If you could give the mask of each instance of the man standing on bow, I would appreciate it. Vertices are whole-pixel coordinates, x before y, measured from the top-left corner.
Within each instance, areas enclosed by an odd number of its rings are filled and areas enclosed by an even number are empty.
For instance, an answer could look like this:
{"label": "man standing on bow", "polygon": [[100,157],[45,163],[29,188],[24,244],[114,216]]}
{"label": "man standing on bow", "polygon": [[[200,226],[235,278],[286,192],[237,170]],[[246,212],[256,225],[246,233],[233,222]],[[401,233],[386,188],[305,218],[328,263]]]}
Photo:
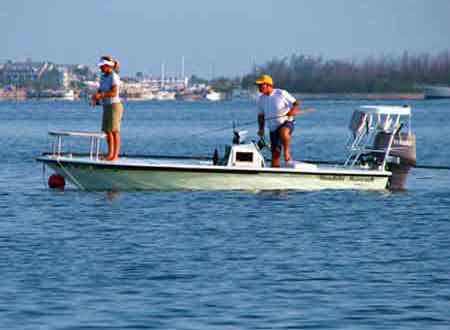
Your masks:
{"label": "man standing on bow", "polygon": [[290,94],[284,90],[274,88],[272,77],[264,75],[255,81],[261,94],[257,100],[258,116],[258,123],[259,127],[258,134],[260,137],[264,137],[264,129],[266,121],[270,131],[270,137],[272,157],[272,167],[280,167],[281,150],[283,147],[285,161],[287,164],[291,159],[290,148],[291,136],[294,126],[294,117],[299,111],[299,102]]}

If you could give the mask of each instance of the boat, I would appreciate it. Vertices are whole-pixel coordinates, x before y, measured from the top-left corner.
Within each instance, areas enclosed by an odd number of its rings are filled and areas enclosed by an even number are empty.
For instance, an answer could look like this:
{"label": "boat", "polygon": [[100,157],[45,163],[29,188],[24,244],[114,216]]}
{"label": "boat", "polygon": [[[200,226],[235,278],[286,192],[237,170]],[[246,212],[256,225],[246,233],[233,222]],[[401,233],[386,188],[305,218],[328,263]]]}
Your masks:
{"label": "boat", "polygon": [[[140,156],[121,155],[118,161],[106,161],[99,159],[100,143],[105,137],[103,133],[61,131],[48,133],[54,140],[51,150],[37,157],[37,161],[42,163],[64,179],[82,190],[250,190],[254,191],[269,190],[299,190],[344,189],[367,190],[404,189],[406,180],[410,167],[415,166],[415,136],[411,131],[411,108],[395,106],[365,106],[355,109],[349,126],[351,134],[348,145],[348,155],[344,164],[325,164],[310,162],[291,161],[278,168],[271,168],[262,154],[265,143],[245,142],[245,131],[234,130],[232,143],[226,147],[221,156],[216,148],[210,157],[202,158],[158,155]],[[90,139],[90,153],[82,154],[74,154],[64,150],[73,143],[65,143],[65,139]]]}
{"label": "boat", "polygon": [[75,94],[73,90],[64,90],[62,91],[61,91],[59,95],[60,95],[61,99],[65,100],[69,100],[71,101],[75,100]]}
{"label": "boat", "polygon": [[163,90],[161,90],[155,93],[157,94],[154,95],[154,99],[158,101],[170,101],[175,100],[176,93]]}
{"label": "boat", "polygon": [[205,98],[206,100],[214,102],[220,101],[224,99],[224,97],[222,93],[216,92],[213,90],[211,89],[206,93]]}
{"label": "boat", "polygon": [[443,99],[450,98],[450,87],[446,86],[425,86],[424,89],[424,98],[427,99]]}
{"label": "boat", "polygon": [[30,98],[45,98],[61,100],[66,100],[71,101],[75,100],[75,94],[73,90],[69,89],[60,89],[56,90],[48,89],[49,90],[45,90],[39,91],[29,90],[27,93],[27,97]]}
{"label": "boat", "polygon": [[202,96],[199,94],[190,93],[186,93],[184,94],[180,94],[178,98],[179,100],[193,102],[200,101],[202,100]]}
{"label": "boat", "polygon": [[123,86],[123,92],[121,92],[121,97],[126,100],[129,101],[144,101],[153,100],[155,97],[151,89],[149,88],[144,87],[138,84],[132,83],[127,83],[127,84]]}

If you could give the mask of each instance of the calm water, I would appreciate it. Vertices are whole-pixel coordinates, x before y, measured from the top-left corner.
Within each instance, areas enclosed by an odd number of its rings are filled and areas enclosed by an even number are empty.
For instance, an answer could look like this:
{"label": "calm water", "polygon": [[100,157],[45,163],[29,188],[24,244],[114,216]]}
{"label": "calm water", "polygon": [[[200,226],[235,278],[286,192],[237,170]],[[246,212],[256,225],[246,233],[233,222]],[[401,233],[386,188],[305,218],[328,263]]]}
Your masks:
{"label": "calm water", "polygon": [[[47,131],[51,129],[97,130],[100,124],[100,109],[95,110],[82,103],[24,103],[2,102],[0,108],[0,232],[0,329],[340,329],[450,329],[450,171],[416,170],[411,174],[406,193],[322,192],[124,192],[116,195],[67,189],[63,192],[47,190],[41,167],[33,158],[48,148]],[[230,122],[236,120],[254,136],[256,125],[244,126],[256,118],[252,103],[127,103],[123,125],[124,153],[208,155],[231,139]],[[294,139],[295,159],[313,158],[342,160],[348,133],[346,128],[352,110],[359,102],[314,102],[304,103],[318,111],[298,119]],[[418,144],[419,164],[450,165],[450,101],[423,101],[413,103],[413,122]]]}

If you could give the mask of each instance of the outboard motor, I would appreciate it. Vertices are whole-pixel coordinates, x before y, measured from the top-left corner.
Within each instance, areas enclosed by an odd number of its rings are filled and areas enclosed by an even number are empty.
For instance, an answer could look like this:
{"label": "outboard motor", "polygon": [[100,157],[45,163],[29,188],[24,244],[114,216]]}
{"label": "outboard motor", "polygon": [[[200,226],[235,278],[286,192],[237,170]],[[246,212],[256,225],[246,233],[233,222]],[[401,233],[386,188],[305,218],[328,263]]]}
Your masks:
{"label": "outboard motor", "polygon": [[[397,132],[394,137],[387,161],[387,169],[393,173],[388,183],[388,188],[392,190],[400,190],[404,189],[407,177],[411,167],[416,166],[416,138],[415,134]],[[374,149],[383,149],[388,146],[391,134],[382,132],[379,132],[375,138],[374,145]]]}

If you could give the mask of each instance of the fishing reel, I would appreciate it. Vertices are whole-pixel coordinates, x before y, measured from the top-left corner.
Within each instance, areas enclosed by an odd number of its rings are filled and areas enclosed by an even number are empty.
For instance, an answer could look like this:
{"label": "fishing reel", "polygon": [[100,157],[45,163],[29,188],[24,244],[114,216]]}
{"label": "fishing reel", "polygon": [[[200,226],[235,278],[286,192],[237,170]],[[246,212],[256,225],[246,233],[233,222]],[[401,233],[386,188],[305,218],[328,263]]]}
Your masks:
{"label": "fishing reel", "polygon": [[260,151],[261,150],[265,148],[269,149],[270,151],[271,147],[270,143],[266,141],[264,136],[260,136],[260,137],[257,143],[256,143]]}
{"label": "fishing reel", "polygon": [[249,131],[243,130],[244,131],[239,131],[233,130],[233,138],[232,143],[235,144],[241,144],[245,143],[245,140],[247,136],[248,132]]}

